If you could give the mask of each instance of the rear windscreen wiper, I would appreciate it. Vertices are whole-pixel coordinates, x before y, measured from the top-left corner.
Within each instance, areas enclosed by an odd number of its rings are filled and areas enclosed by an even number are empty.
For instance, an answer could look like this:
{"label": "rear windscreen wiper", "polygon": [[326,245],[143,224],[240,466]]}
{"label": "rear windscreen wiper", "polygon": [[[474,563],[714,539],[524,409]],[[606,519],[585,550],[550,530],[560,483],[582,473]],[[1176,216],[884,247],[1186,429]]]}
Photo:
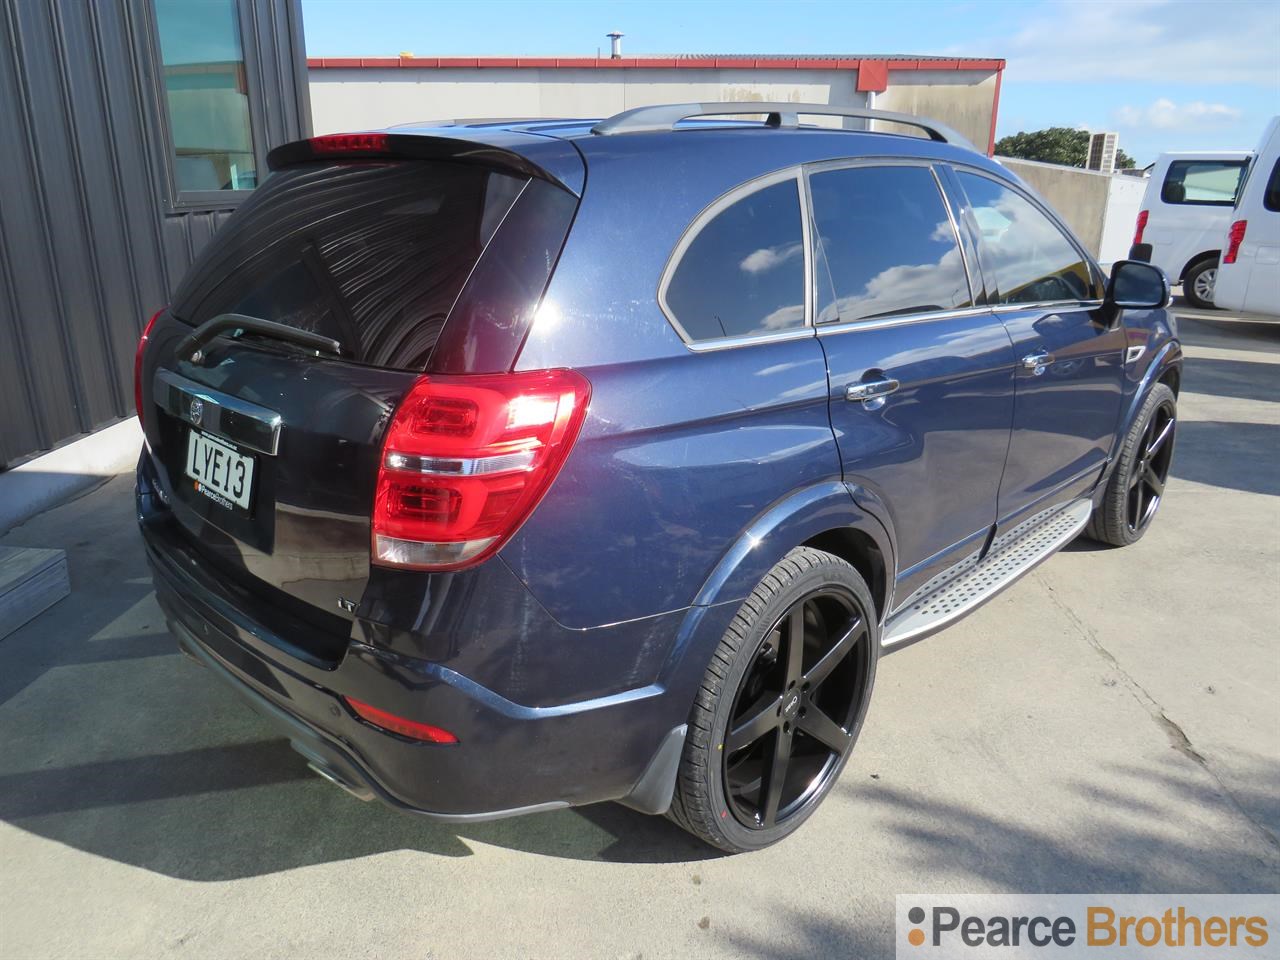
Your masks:
{"label": "rear windscreen wiper", "polygon": [[181,358],[198,362],[197,355],[205,344],[225,331],[235,331],[234,336],[250,333],[297,344],[310,349],[335,355],[341,355],[341,344],[335,339],[287,325],[241,314],[228,313],[216,316],[202,324],[181,340],[176,348],[177,355]]}

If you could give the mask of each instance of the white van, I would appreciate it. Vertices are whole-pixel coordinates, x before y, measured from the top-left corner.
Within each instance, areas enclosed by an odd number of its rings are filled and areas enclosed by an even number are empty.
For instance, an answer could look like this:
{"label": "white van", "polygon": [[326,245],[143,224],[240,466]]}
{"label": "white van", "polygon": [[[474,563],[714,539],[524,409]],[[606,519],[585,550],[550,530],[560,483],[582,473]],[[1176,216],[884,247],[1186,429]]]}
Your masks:
{"label": "white van", "polygon": [[1215,303],[1221,307],[1280,316],[1280,116],[1271,120],[1263,136],[1234,208],[1232,220],[1223,243],[1214,297]]}
{"label": "white van", "polygon": [[1161,154],[1153,167],[1137,219],[1131,259],[1147,260],[1163,269],[1173,283],[1182,283],[1184,297],[1199,308],[1211,308],[1214,303],[1214,288],[1223,237],[1231,222],[1234,203],[1251,154],[1247,151],[1220,151],[1212,152],[1176,152]]}

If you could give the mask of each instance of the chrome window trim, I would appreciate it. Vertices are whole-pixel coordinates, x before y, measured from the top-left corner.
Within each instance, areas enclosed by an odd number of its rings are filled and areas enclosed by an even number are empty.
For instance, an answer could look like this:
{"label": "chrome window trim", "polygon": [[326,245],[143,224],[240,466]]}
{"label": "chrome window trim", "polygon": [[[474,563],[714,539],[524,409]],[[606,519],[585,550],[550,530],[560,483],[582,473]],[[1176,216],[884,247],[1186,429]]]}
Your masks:
{"label": "chrome window trim", "polygon": [[1049,307],[1065,307],[1073,309],[1094,309],[1102,306],[1104,302],[1101,298],[1088,300],[1059,300],[1018,303],[995,304],[988,307],[991,312],[998,314],[1015,312],[1032,309],[1041,309]]}
{"label": "chrome window trim", "polygon": [[816,329],[819,337],[847,332],[853,330],[872,330],[910,324],[974,316],[991,315],[992,311],[990,307],[980,305],[952,310],[905,314],[873,319],[856,320],[819,324]]}
{"label": "chrome window trim", "polygon": [[[911,166],[928,168],[953,232],[953,239],[960,255],[970,296],[971,306],[941,311],[904,314],[880,318],[868,318],[846,321],[837,320],[818,322],[816,314],[816,297],[811,315],[813,324],[819,336],[829,331],[842,331],[858,326],[877,329],[907,321],[926,321],[989,312],[990,308],[975,304],[976,296],[972,274],[950,199],[937,169],[941,162],[935,159],[910,157],[857,157],[821,161],[802,165],[806,199],[812,201],[808,179],[813,175],[831,171],[859,167]],[[821,241],[815,233],[815,248],[811,253],[816,261],[816,247]],[[811,206],[808,212],[812,216]]]}
{"label": "chrome window trim", "polygon": [[[659,309],[689,351],[696,353],[753,345],[766,342],[806,338],[814,336],[812,317],[812,292],[813,278],[812,255],[809,245],[810,227],[808,221],[807,198],[799,164],[755,178],[737,185],[717,198],[696,215],[685,229],[665,264],[659,283],[657,297]],[[795,180],[800,214],[804,262],[804,322],[802,326],[773,332],[699,340],[692,338],[677,318],[666,297],[670,283],[688,248],[706,226],[722,212],[735,203],[757,192],[788,180]]]}
{"label": "chrome window trim", "polygon": [[813,338],[815,334],[814,328],[807,324],[802,327],[793,328],[789,330],[701,341],[685,341],[685,345],[688,350],[695,353],[702,353],[749,346],[770,342]]}

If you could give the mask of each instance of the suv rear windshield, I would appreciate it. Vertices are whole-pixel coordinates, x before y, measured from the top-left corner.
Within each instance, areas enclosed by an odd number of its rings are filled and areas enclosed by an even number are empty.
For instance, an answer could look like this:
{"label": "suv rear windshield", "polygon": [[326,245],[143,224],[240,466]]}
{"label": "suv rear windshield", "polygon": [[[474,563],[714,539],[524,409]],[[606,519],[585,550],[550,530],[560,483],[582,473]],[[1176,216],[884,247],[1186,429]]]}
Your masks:
{"label": "suv rear windshield", "polygon": [[[222,313],[237,313],[287,324],[335,338],[343,345],[343,354],[361,363],[423,370],[454,304],[491,238],[530,181],[476,165],[417,160],[405,162],[319,163],[289,167],[273,173],[217,234],[195,263],[176,294],[172,312],[194,326]],[[564,229],[546,240],[553,254],[559,251]]]}

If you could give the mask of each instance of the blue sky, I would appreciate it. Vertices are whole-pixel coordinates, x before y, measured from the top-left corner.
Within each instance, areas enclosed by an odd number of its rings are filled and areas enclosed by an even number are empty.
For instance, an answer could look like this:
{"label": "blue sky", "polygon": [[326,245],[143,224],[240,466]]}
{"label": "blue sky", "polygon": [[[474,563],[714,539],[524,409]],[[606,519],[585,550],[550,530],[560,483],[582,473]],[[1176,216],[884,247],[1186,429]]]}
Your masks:
{"label": "blue sky", "polygon": [[570,0],[302,0],[309,56],[444,55],[594,55],[611,29],[625,32],[624,52],[635,55],[667,53],[769,53],[934,54],[1007,59],[997,135],[1055,125],[1120,131],[1120,147],[1144,165],[1163,150],[1253,147],[1268,117],[1280,113],[1280,3],[1273,0],[1044,0],[1037,2],[1006,0],[854,2],[850,0],[649,0],[645,2]]}

